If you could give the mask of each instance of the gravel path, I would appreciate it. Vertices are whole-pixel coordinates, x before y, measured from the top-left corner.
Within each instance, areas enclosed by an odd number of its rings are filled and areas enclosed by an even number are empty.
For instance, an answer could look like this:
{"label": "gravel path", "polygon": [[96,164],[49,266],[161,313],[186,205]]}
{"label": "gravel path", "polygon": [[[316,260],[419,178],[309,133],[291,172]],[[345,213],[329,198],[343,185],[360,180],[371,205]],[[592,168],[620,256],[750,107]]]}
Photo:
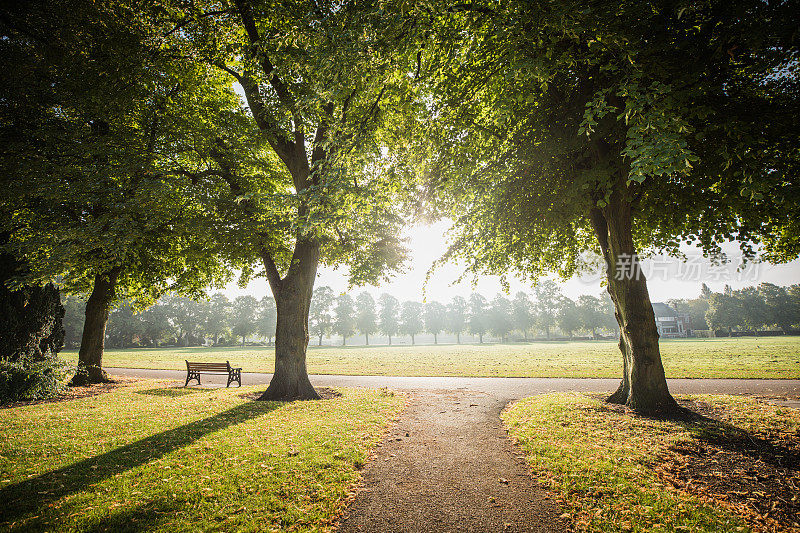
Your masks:
{"label": "gravel path", "polygon": [[458,531],[561,532],[567,527],[557,506],[529,474],[521,454],[506,437],[498,415],[507,402],[491,394],[471,391],[427,391],[413,393],[408,407],[399,423],[394,427],[363,472],[363,485],[338,528],[340,532],[452,532]]}

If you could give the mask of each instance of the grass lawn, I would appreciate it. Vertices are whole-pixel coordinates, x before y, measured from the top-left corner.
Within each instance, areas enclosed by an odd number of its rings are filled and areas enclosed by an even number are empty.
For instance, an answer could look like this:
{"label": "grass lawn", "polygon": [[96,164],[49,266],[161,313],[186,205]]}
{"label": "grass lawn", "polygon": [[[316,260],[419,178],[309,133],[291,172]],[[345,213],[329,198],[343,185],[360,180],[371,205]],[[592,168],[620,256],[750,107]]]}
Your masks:
{"label": "grass lawn", "polygon": [[[311,374],[363,375],[547,377],[619,377],[621,373],[621,358],[615,341],[576,341],[572,342],[543,342],[510,344],[343,347],[310,347],[308,354],[308,369]],[[761,378],[800,379],[800,337],[787,337],[691,339],[661,340],[661,347],[667,376],[673,378]],[[185,369],[184,359],[206,361],[228,360],[248,372],[273,372],[274,356],[272,347],[255,347],[199,348],[186,348],[106,350],[103,365],[111,367]],[[65,359],[72,362],[78,360],[75,350],[62,352]]]}
{"label": "grass lawn", "polygon": [[551,394],[526,399],[515,404],[502,415],[510,434],[521,446],[533,471],[548,488],[556,493],[577,531],[605,532],[610,531],[798,531],[800,472],[800,411],[766,404],[750,398],[723,396],[694,396],[684,398],[690,408],[698,409],[709,417],[672,421],[661,421],[630,415],[620,406],[608,406],[599,400],[576,394]]}
{"label": "grass lawn", "polygon": [[112,392],[64,402],[46,403],[0,410],[0,530],[9,531],[217,531],[327,531],[341,511],[372,446],[377,442],[386,426],[402,409],[404,398],[378,391],[341,389],[342,396],[326,400],[294,403],[256,402],[244,396],[255,389],[191,389],[169,388],[163,383],[144,381],[122,386]]}

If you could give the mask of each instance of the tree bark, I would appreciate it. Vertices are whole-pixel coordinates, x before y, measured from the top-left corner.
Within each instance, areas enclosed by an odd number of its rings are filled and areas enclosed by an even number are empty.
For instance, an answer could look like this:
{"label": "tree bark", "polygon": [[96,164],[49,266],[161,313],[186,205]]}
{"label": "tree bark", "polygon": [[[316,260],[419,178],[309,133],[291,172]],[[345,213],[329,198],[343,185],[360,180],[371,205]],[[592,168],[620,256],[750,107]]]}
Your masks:
{"label": "tree bark", "polygon": [[343,336],[342,346],[346,346],[346,338],[347,337]]}
{"label": "tree bark", "polygon": [[365,333],[365,343],[368,347],[369,345],[369,334],[367,333]]}
{"label": "tree bark", "polygon": [[607,401],[614,403],[622,403],[638,412],[651,414],[668,412],[676,409],[677,405],[669,392],[661,359],[658,341],[659,337],[651,302],[633,241],[631,204],[625,196],[625,185],[622,181],[612,193],[607,206],[601,209],[595,208],[590,211],[590,219],[603,254],[607,269],[608,291],[615,305],[615,316],[620,328],[620,348],[623,358],[623,379],[618,389]]}
{"label": "tree bark", "polygon": [[105,333],[109,315],[110,305],[115,296],[115,288],[121,268],[117,267],[107,273],[96,275],[92,292],[86,304],[85,313],[85,319],[78,359],[78,370],[70,382],[71,386],[81,386],[96,383],[108,382],[108,378],[102,367],[102,358],[104,350]]}
{"label": "tree bark", "polygon": [[434,344],[438,344],[438,334],[434,334]]}
{"label": "tree bark", "polygon": [[281,279],[270,256],[264,253],[265,266],[277,309],[277,316],[275,340],[275,372],[268,388],[258,400],[283,401],[319,399],[320,397],[311,384],[308,376],[306,364],[306,352],[309,340],[308,318],[315,276],[319,259],[320,245],[315,241],[298,237],[290,266],[285,278]]}
{"label": "tree bark", "polygon": [[392,344],[392,338],[390,334],[388,337],[388,345],[391,346]]}
{"label": "tree bark", "polygon": [[415,345],[415,338],[414,334],[411,334],[411,337],[412,345]]}
{"label": "tree bark", "polygon": [[460,332],[457,332],[457,344],[461,344],[460,336]]}

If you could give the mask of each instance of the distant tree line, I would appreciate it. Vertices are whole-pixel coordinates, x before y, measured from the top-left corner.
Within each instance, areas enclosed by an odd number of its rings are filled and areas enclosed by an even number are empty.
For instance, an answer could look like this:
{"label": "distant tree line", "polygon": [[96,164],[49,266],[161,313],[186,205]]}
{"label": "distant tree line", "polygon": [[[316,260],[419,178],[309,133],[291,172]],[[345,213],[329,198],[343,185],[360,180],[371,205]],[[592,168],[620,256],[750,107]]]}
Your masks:
{"label": "distant tree line", "polygon": [[[604,295],[599,297],[584,294],[574,301],[563,295],[558,285],[551,281],[544,281],[532,293],[518,292],[512,298],[499,294],[491,299],[475,292],[467,298],[456,296],[446,303],[435,301],[401,301],[389,294],[383,293],[376,299],[366,291],[355,296],[345,293],[337,294],[330,287],[322,286],[314,291],[309,316],[310,333],[319,345],[327,338],[336,335],[345,346],[349,338],[361,334],[367,345],[377,333],[387,338],[390,345],[400,336],[415,344],[419,334],[429,334],[437,344],[441,334],[451,334],[459,344],[463,335],[470,334],[482,344],[487,334],[506,342],[514,334],[525,341],[536,335],[549,339],[556,330],[563,336],[571,337],[578,333],[597,338],[600,333],[617,334],[611,299]],[[106,332],[106,345],[117,348],[138,346],[153,347],[165,345],[194,346],[207,344],[228,345],[258,339],[271,344],[275,336],[277,313],[274,300],[268,296],[260,300],[250,296],[240,296],[232,300],[218,292],[205,301],[169,294],[147,309],[138,309],[129,301],[123,301],[111,311]],[[83,325],[85,299],[70,295],[65,297],[65,345],[79,346]]]}
{"label": "distant tree line", "polygon": [[727,284],[721,293],[712,292],[704,283],[699,298],[688,300],[670,300],[669,303],[680,312],[689,314],[694,330],[710,329],[717,333],[754,332],[777,328],[786,333],[800,329],[800,284],[784,287],[769,283],[762,283],[757,286],[752,286],[733,291]]}
{"label": "distant tree line", "polygon": [[[459,344],[463,335],[471,335],[481,344],[489,335],[502,341],[525,340],[535,337],[550,339],[556,332],[559,337],[617,335],[613,304],[605,293],[601,296],[583,295],[574,300],[563,295],[558,285],[551,281],[544,281],[530,294],[520,291],[510,298],[498,293],[491,300],[476,292],[465,298],[457,295],[448,302],[429,301],[425,302],[401,301],[385,292],[376,299],[368,292],[338,294],[327,285],[314,290],[309,316],[309,331],[319,345],[333,336],[339,337],[343,346],[355,335],[363,335],[367,346],[375,335],[387,337],[389,345],[401,336],[414,344],[420,334],[432,335],[436,344],[442,334],[453,335]],[[220,345],[242,344],[248,341],[272,342],[275,335],[277,313],[274,300],[268,296],[260,300],[250,296],[239,296],[232,300],[218,292],[205,301],[170,294],[143,311],[124,301],[112,310],[106,334],[106,345],[117,348],[133,347]],[[755,332],[775,327],[788,333],[800,327],[800,285],[781,287],[767,282],[735,291],[728,286],[720,293],[714,293],[704,283],[697,299],[673,299],[666,302],[678,312],[690,316],[692,330],[714,330],[721,334],[736,332]],[[85,300],[75,296],[65,296],[65,345],[74,347],[80,344]]]}

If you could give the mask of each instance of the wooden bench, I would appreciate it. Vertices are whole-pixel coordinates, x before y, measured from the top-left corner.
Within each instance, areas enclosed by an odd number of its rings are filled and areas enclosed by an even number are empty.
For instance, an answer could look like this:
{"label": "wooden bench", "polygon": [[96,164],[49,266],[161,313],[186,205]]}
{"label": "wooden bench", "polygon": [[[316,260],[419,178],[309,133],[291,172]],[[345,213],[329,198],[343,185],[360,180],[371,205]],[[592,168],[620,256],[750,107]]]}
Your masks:
{"label": "wooden bench", "polygon": [[225,363],[201,362],[190,362],[186,359],[187,371],[187,376],[185,386],[188,386],[189,380],[196,379],[200,386],[200,374],[228,374],[228,379],[226,387],[229,387],[232,382],[236,381],[241,388],[241,368],[232,368],[227,360]]}

